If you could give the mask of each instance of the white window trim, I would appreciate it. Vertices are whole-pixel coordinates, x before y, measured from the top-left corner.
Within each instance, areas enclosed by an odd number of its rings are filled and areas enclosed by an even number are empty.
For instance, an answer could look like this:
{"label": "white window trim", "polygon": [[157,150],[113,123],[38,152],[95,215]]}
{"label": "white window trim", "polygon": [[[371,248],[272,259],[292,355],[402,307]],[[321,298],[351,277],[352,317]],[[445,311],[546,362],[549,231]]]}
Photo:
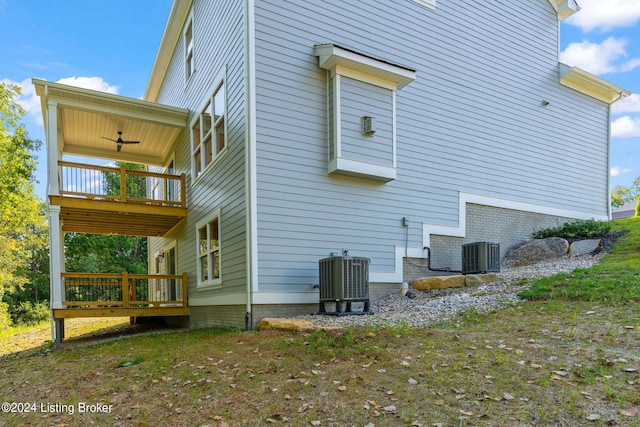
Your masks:
{"label": "white window trim", "polygon": [[[221,158],[226,154],[228,145],[228,102],[226,78],[226,69],[216,77],[216,78],[207,98],[202,103],[195,116],[191,121],[189,126],[190,140],[191,171],[192,179],[191,187],[197,185],[202,178],[206,174],[219,163]],[[220,87],[224,87],[225,94],[224,101],[224,107],[225,111],[224,118],[225,121],[224,132],[225,147],[219,151],[209,164],[205,166],[198,175],[195,155],[195,144],[193,136],[193,127],[196,121],[200,120],[203,111],[209,102],[213,102],[214,95],[218,91]],[[212,121],[211,133],[215,127],[215,123]]]}
{"label": "white window trim", "polygon": [[[195,229],[196,244],[195,251],[196,249],[197,285],[196,289],[200,291],[202,290],[217,289],[222,287],[222,277],[223,273],[222,268],[222,250],[221,227],[221,221],[220,208],[215,208],[209,215],[198,222]],[[208,279],[207,281],[202,280],[201,275],[200,263],[199,230],[217,218],[218,222],[218,242],[219,264],[219,278]],[[209,270],[213,273],[213,267]]]}
{"label": "white window trim", "polygon": [[[187,86],[191,80],[196,71],[195,64],[195,29],[193,15],[193,11],[191,11],[186,21],[186,23],[183,29],[183,45],[184,53],[183,60],[185,79],[185,86]],[[186,44],[187,32],[190,26],[191,28],[191,42],[189,46]],[[191,73],[187,75],[187,60],[190,54],[190,67]]]}

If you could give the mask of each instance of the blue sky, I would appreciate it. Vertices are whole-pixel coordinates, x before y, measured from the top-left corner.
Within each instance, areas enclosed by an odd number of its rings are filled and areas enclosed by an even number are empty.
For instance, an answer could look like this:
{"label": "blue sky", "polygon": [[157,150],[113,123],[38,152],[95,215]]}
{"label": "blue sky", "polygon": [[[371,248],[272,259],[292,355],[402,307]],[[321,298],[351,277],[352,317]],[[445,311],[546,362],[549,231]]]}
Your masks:
{"label": "blue sky", "polygon": [[[19,100],[28,112],[24,120],[31,137],[45,141],[39,101],[30,82],[32,77],[105,91],[135,98],[142,98],[171,4],[170,0],[0,0],[0,56],[0,81],[15,83],[23,86],[23,97]],[[583,10],[565,21],[561,27],[561,60],[569,65],[578,66],[634,93],[631,97],[614,104],[612,117],[611,184],[629,186],[640,173],[640,94],[640,64],[640,0],[577,0]],[[46,192],[46,154],[43,150],[38,155],[40,163],[36,193],[44,199]]]}

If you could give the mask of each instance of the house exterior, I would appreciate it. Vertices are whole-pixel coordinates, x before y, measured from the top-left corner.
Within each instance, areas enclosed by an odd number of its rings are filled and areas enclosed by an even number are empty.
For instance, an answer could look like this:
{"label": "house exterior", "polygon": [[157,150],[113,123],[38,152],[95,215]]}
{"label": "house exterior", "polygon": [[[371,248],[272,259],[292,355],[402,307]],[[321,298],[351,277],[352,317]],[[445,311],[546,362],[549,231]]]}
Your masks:
{"label": "house exterior", "polygon": [[[82,91],[36,80],[48,129],[52,206],[59,202],[60,158],[69,153],[147,163],[150,213],[178,194],[184,195],[184,215],[159,231],[133,230],[149,237],[149,269],[152,274],[186,277],[177,292],[168,281],[149,283],[150,293],[166,303],[183,290],[186,312],[170,314],[193,327],[216,326],[253,328],[262,317],[301,314],[318,310],[318,260],[348,248],[350,255],[370,258],[370,292],[373,299],[400,288],[403,281],[430,274],[423,266],[430,247],[433,265],[460,268],[460,245],[480,241],[499,242],[503,250],[528,238],[532,231],[574,219],[609,219],[609,129],[611,104],[630,93],[585,71],[559,63],[559,22],[580,9],[574,1],[536,0],[518,8],[506,1],[475,2],[423,0],[289,2],[262,0],[226,1],[178,0],[174,1],[143,101]],[[79,97],[86,98],[76,110],[95,115],[99,128],[83,128],[90,118],[67,121],[67,108]],[[117,152],[102,136],[119,132],[142,143],[125,145]],[[65,307],[61,280],[54,277],[53,310]],[[65,232],[54,212],[52,239],[58,243]],[[65,141],[73,129],[82,127],[85,143]],[[185,181],[175,191],[163,174]],[[137,112],[147,108],[149,117]]]}
{"label": "house exterior", "polygon": [[611,211],[611,218],[615,220],[616,219],[622,219],[636,216],[636,208],[639,201],[632,201],[625,204]]}

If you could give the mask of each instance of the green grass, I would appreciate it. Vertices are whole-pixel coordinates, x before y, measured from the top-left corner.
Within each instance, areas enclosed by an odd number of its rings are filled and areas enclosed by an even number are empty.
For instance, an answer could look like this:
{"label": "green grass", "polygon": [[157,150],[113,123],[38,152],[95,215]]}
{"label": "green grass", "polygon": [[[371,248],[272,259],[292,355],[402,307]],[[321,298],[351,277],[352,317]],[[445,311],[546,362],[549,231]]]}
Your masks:
{"label": "green grass", "polygon": [[609,254],[605,255],[599,264],[588,269],[578,269],[570,273],[563,273],[553,276],[535,280],[530,289],[524,291],[519,295],[523,298],[531,300],[557,299],[580,300],[594,303],[621,304],[640,301],[640,218],[631,218],[615,223],[619,230],[628,233],[619,239],[613,251]]}
{"label": "green grass", "polygon": [[53,352],[21,352],[0,356],[0,401],[73,405],[101,403],[113,407],[110,413],[0,413],[0,426],[32,425],[209,426],[366,426],[605,426],[640,427],[640,415],[628,415],[640,409],[640,304],[637,293],[640,226],[637,220],[620,224],[628,233],[599,266],[534,282],[532,290],[539,297],[486,315],[470,309],[451,321],[425,328],[413,328],[406,325],[292,333],[276,331],[248,332],[205,330],[155,333],[125,338],[89,341]]}

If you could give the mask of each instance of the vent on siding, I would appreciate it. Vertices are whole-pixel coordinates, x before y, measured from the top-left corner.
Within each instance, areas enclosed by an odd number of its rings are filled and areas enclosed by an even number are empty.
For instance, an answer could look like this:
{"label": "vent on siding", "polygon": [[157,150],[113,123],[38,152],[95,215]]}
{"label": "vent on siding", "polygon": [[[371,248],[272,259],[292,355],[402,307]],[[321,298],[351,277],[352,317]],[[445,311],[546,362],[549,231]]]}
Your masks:
{"label": "vent on siding", "polygon": [[500,248],[498,243],[484,242],[476,242],[474,243],[462,245],[462,274],[476,274],[494,272],[500,272]]}
{"label": "vent on siding", "polygon": [[[320,299],[319,314],[332,314],[336,315],[351,314],[372,314],[369,305],[369,269],[370,259],[361,257],[341,256],[333,256],[319,261],[319,281]],[[364,307],[362,311],[352,311],[351,302],[364,302]],[[327,312],[324,305],[328,302],[335,303],[335,312]],[[346,311],[342,310],[342,302],[346,303]]]}

